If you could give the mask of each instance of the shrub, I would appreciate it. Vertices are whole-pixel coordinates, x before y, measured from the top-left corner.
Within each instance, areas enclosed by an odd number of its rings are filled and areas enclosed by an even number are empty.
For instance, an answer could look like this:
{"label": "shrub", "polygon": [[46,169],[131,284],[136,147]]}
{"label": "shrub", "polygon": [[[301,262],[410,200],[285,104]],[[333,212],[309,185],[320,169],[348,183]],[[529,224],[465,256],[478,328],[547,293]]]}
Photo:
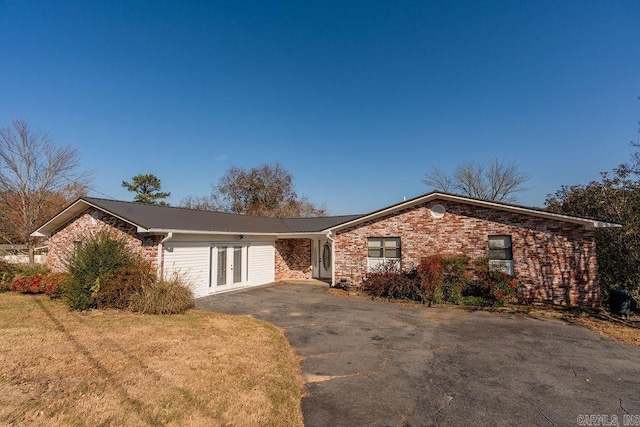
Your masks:
{"label": "shrub", "polygon": [[129,309],[133,295],[142,293],[144,289],[152,283],[154,278],[149,264],[140,260],[129,266],[121,267],[105,276],[104,280],[100,282],[100,286],[96,294],[96,304],[98,308]]}
{"label": "shrub", "polygon": [[51,273],[43,276],[42,281],[44,292],[44,294],[52,298],[59,298],[61,295],[61,288],[62,284],[70,280],[71,276],[67,273]]}
{"label": "shrub", "polygon": [[415,269],[409,272],[398,270],[396,262],[388,262],[382,264],[374,271],[368,274],[363,282],[363,290],[367,293],[374,297],[380,298],[397,299],[406,299],[416,301],[424,301],[424,293],[420,287]]}
{"label": "shrub", "polygon": [[27,264],[17,265],[17,267],[19,274],[25,276],[29,276],[37,274],[43,275],[49,274],[49,270],[46,266],[38,264],[31,265]]}
{"label": "shrub", "polygon": [[425,299],[430,302],[439,303],[458,304],[460,300],[465,281],[467,280],[468,258],[463,255],[445,255],[438,254],[422,258],[417,268],[417,272],[420,282],[420,286],[424,293]]}
{"label": "shrub", "polygon": [[0,292],[7,292],[11,290],[11,285],[12,277],[6,272],[0,272]]}
{"label": "shrub", "polygon": [[517,293],[519,285],[516,279],[500,271],[491,268],[487,257],[473,261],[473,267],[469,267],[469,258],[464,255],[442,255],[438,254],[422,258],[419,264],[415,269],[408,271],[398,271],[395,263],[384,264],[374,272],[368,274],[363,283],[363,291],[374,297],[393,299],[406,299],[421,302],[482,306],[503,305],[513,299]]}
{"label": "shrub", "polygon": [[474,264],[475,281],[468,284],[466,294],[470,296],[483,298],[495,305],[503,305],[513,299],[516,295],[519,288],[519,284],[515,278],[501,271],[490,266],[488,258],[484,257],[476,260]]}
{"label": "shrub", "polygon": [[[86,310],[96,307],[95,301],[95,297],[93,293],[92,288],[83,283],[79,283],[72,275],[69,280],[61,284],[60,289],[61,296],[69,308],[73,310]],[[95,279],[98,284],[100,279]]]}
{"label": "shrub", "polygon": [[443,256],[439,255],[434,255],[422,258],[417,268],[417,273],[419,277],[420,285],[427,299],[431,299],[438,298],[438,290],[444,282]]}
{"label": "shrub", "polygon": [[8,263],[0,260],[0,292],[11,291],[11,284],[13,280],[17,275],[28,276],[35,274],[45,274],[49,271],[45,267],[37,265],[33,266],[16,264]]}
{"label": "shrub", "polygon": [[189,286],[179,276],[175,276],[167,281],[163,279],[149,283],[144,288],[142,292],[133,295],[131,302],[131,309],[134,311],[149,314],[176,314],[181,313],[194,306],[194,299],[193,294]]}
{"label": "shrub", "polygon": [[33,274],[29,276],[24,276],[20,275],[16,276],[11,283],[11,290],[22,293],[38,294],[44,292],[44,286],[42,283],[42,274]]}
{"label": "shrub", "polygon": [[427,301],[438,304],[455,304],[457,305],[461,303],[462,297],[463,284],[460,282],[447,282],[435,290],[433,294],[427,298]]}
{"label": "shrub", "polygon": [[99,292],[101,284],[103,284],[108,275],[119,268],[128,266],[133,263],[133,257],[126,245],[125,240],[106,230],[102,230],[96,233],[88,235],[84,240],[82,245],[68,258],[68,269],[72,277],[62,288],[62,295],[70,308],[82,310],[96,307],[96,298]]}

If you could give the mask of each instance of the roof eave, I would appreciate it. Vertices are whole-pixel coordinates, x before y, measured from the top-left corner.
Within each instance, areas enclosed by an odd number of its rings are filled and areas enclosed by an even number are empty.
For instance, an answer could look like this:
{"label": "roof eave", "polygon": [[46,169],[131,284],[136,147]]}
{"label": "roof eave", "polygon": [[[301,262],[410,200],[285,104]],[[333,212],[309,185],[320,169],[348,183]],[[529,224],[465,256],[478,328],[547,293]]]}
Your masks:
{"label": "roof eave", "polygon": [[154,228],[138,228],[138,233],[161,234],[166,234],[170,233],[183,235],[187,234],[196,235],[215,235],[236,236],[240,235],[247,236],[270,237],[281,238],[294,238],[317,237],[326,235],[326,232],[256,232],[234,231],[197,230],[174,229]]}
{"label": "roof eave", "polygon": [[[82,203],[87,204],[87,202],[81,198],[78,198],[63,209],[57,214],[40,226],[34,231],[29,236],[36,237],[50,237],[51,232],[56,230],[61,224],[49,229],[51,224],[55,223],[57,219],[66,214],[71,210],[73,210],[78,204]],[[73,216],[74,216],[86,209],[86,207],[73,212]]]}
{"label": "roof eave", "polygon": [[[139,230],[142,229],[146,229],[143,225],[135,223],[128,219],[116,214],[113,212],[87,200],[81,197],[77,199],[29,235],[36,237],[50,237],[51,233],[56,230],[67,221],[79,214],[88,208],[93,207],[125,222],[134,226]],[[80,207],[80,204],[84,204],[84,207]]]}
{"label": "roof eave", "polygon": [[566,215],[552,212],[548,212],[489,201],[476,199],[444,193],[437,192],[434,192],[391,206],[342,224],[324,230],[325,232],[336,231],[345,228],[351,227],[363,222],[371,221],[384,216],[428,202],[435,199],[441,199],[495,209],[553,220],[573,223],[582,225],[589,229],[602,228],[619,228],[623,226],[618,224]]}

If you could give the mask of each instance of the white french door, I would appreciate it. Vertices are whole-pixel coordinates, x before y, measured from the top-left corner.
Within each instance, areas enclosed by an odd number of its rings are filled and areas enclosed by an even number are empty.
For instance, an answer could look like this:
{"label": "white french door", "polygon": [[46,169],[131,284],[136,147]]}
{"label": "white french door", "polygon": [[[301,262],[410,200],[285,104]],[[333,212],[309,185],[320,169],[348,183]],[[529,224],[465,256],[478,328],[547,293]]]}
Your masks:
{"label": "white french door", "polygon": [[244,286],[248,283],[247,268],[247,257],[248,249],[247,245],[231,244],[212,244],[210,250],[210,286],[213,292],[221,291]]}

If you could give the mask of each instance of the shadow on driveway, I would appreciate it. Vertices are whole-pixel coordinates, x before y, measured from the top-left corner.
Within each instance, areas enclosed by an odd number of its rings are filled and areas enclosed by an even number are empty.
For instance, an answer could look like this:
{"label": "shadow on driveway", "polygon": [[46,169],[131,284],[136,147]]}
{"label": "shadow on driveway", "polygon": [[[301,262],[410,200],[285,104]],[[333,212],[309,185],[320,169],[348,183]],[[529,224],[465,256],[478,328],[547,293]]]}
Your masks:
{"label": "shadow on driveway", "polygon": [[199,309],[234,314],[250,314],[283,328],[288,339],[302,357],[302,369],[307,393],[302,402],[305,426],[469,425],[578,425],[578,416],[599,415],[616,416],[622,426],[625,415],[640,415],[640,348],[624,345],[602,337],[584,328],[559,321],[485,312],[469,312],[452,308],[407,307],[381,302],[334,297],[327,293],[328,286],[306,285],[272,286],[203,298],[196,301]]}

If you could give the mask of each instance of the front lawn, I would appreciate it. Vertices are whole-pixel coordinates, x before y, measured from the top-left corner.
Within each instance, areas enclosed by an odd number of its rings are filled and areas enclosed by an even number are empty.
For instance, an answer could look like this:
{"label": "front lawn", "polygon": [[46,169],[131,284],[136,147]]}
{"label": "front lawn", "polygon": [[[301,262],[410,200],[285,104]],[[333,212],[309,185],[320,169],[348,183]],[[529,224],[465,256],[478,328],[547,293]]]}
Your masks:
{"label": "front lawn", "polygon": [[297,357],[281,331],[267,323],[253,318],[201,312],[192,310],[180,315],[164,316],[142,315],[112,310],[80,312],[70,311],[60,303],[41,296],[0,293],[0,425],[303,425],[300,404],[302,386]]}

